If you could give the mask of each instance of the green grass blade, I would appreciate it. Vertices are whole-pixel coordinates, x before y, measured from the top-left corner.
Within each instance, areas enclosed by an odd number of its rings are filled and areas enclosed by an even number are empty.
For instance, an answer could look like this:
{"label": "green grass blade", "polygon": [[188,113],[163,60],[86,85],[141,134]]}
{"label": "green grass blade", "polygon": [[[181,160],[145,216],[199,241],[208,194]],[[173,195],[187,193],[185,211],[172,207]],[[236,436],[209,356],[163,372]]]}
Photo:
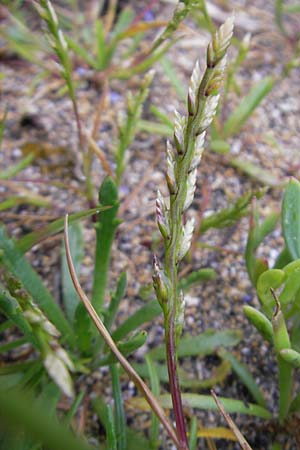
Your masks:
{"label": "green grass blade", "polygon": [[122,393],[120,383],[120,377],[118,364],[112,364],[111,369],[110,367],[112,379],[112,387],[114,402],[115,409],[114,410],[115,424],[116,432],[117,446],[118,450],[127,450],[126,437],[126,420],[124,408],[123,404]]}
{"label": "green grass blade", "polygon": [[241,218],[249,214],[249,207],[251,203],[253,198],[260,199],[266,192],[265,188],[260,190],[247,192],[236,200],[234,204],[221,210],[220,211],[202,219],[201,224],[201,234],[205,233],[208,229],[213,228],[221,228],[228,227],[232,225]]}
{"label": "green grass blade", "polygon": [[40,277],[21,253],[14,241],[7,236],[4,227],[0,227],[0,255],[1,253],[0,265],[2,265],[16,277],[21,281],[24,287],[31,295],[36,303],[41,308],[48,318],[56,327],[61,332],[63,340],[68,341],[70,345],[74,345],[74,336],[73,331],[63,314],[62,310],[61,310],[50,293],[44,285]]}
{"label": "green grass blade", "polygon": [[9,351],[18,347],[28,342],[27,338],[21,338],[14,340],[4,344],[0,345],[0,353],[3,353]]}
{"label": "green grass blade", "polygon": [[[61,257],[61,269],[62,277],[61,281],[62,285],[63,302],[66,313],[68,319],[71,324],[74,322],[75,314],[76,309],[79,303],[79,298],[72,281],[69,270],[66,257],[66,252],[64,244],[62,244]],[[77,276],[79,275],[81,263],[84,255],[84,243],[81,225],[77,223],[73,223],[68,230],[69,236],[70,250],[75,269]]]}
{"label": "green grass blade", "polygon": [[216,277],[216,273],[213,269],[209,268],[204,268],[192,272],[185,277],[183,277],[180,281],[178,285],[179,290],[187,291],[192,285],[206,281],[210,280],[214,280]]}
{"label": "green grass blade", "polygon": [[[151,391],[155,396],[159,396],[160,392],[160,387],[159,378],[156,369],[156,367],[149,355],[146,355],[145,359],[149,375],[150,381]],[[151,418],[151,425],[149,433],[150,449],[157,449],[159,444],[159,421],[156,415],[152,411]]]}
{"label": "green grass blade", "polygon": [[[229,347],[237,345],[240,341],[242,337],[242,332],[239,330],[225,330],[221,331],[209,330],[195,337],[185,337],[181,339],[178,345],[178,357],[193,356],[195,355],[202,356],[213,353],[220,347]],[[165,358],[165,349],[163,345],[161,345],[150,351],[149,354],[153,360],[161,360]]]}
{"label": "green grass blade", "polygon": [[94,58],[90,56],[90,54],[85,48],[81,46],[71,38],[69,36],[65,36],[65,38],[70,49],[78,56],[84,61],[91,67],[96,70],[100,68],[99,67]]}
{"label": "green grass blade", "polygon": [[197,450],[197,440],[198,422],[197,417],[193,416],[191,420],[190,426],[189,437],[189,450]]}
{"label": "green grass blade", "polygon": [[21,159],[18,163],[14,165],[9,167],[1,172],[0,173],[0,180],[6,180],[16,175],[21,171],[30,165],[34,158],[35,157],[33,153],[30,153],[25,157]]}
{"label": "green grass blade", "polygon": [[[191,378],[190,374],[181,368],[178,369],[180,385],[184,388],[195,391],[198,391],[202,389],[206,389],[214,387],[217,384],[223,383],[225,378],[231,373],[231,365],[227,361],[223,361],[219,366],[214,369],[210,377],[203,379]],[[167,368],[165,364],[160,364],[156,363],[155,367],[159,380],[164,383],[169,383],[169,377]],[[147,366],[144,364],[137,364],[136,362],[133,366],[140,376],[144,378],[149,378],[149,372]]]}
{"label": "green grass blade", "polygon": [[158,302],[155,300],[148,303],[140,308],[127,319],[113,332],[112,336],[114,341],[118,341],[125,337],[126,335],[135,330],[141,325],[152,320],[156,317],[161,314],[161,308]]}
{"label": "green grass blade", "polygon": [[112,410],[111,405],[106,405],[102,399],[97,398],[92,401],[92,405],[100,421],[105,428],[106,434],[106,450],[117,450],[117,440],[116,435],[115,424]]}
{"label": "green grass blade", "polygon": [[[223,397],[219,397],[227,413],[238,413],[253,416],[260,417],[264,419],[272,419],[273,415],[266,409],[259,405],[248,403],[247,405],[242,401]],[[188,407],[203,410],[218,411],[218,408],[211,396],[187,393],[183,393],[182,396],[183,404]],[[163,394],[158,397],[159,402],[163,408],[169,409],[173,408],[170,394]],[[139,409],[146,411],[150,408],[149,407],[145,400],[140,398],[131,399],[130,404]]]}
{"label": "green grass blade", "polygon": [[266,402],[260,389],[256,383],[255,379],[244,364],[237,360],[234,355],[228,352],[224,351],[219,352],[220,357],[230,362],[232,369],[236,374],[244,385],[245,385],[255,401],[259,405],[266,408]]}
{"label": "green grass blade", "polygon": [[[64,218],[59,218],[40,230],[29,233],[20,239],[16,242],[16,246],[22,253],[26,253],[32,247],[44,239],[63,231],[64,227]],[[69,215],[69,225],[83,219],[91,216],[100,212],[104,211],[110,207],[107,206],[99,206],[99,207],[72,214]]]}
{"label": "green grass blade", "polygon": [[74,400],[65,418],[65,424],[66,426],[70,426],[71,424],[71,422],[77,411],[82,401],[85,394],[85,392],[83,389],[77,396]]}
{"label": "green grass blade", "polygon": [[247,96],[243,98],[238,106],[229,117],[226,121],[224,125],[224,137],[226,138],[235,134],[238,133],[244,124],[261,102],[267,95],[270,92],[274,85],[275,80],[271,77],[266,77],[255,85],[251,89]]}
{"label": "green grass blade", "polygon": [[239,157],[231,158],[228,161],[231,166],[236,168],[250,177],[257,181],[258,181],[264,185],[273,187],[277,188],[282,187],[285,183],[285,181],[280,180],[275,176],[271,170],[267,170],[249,161],[245,161],[245,158]]}
{"label": "green grass blade", "polygon": [[182,82],[178,77],[174,66],[171,61],[167,56],[163,56],[160,61],[160,65],[165,75],[169,80],[171,84],[175,89],[178,98],[184,101],[186,100],[186,88]]}

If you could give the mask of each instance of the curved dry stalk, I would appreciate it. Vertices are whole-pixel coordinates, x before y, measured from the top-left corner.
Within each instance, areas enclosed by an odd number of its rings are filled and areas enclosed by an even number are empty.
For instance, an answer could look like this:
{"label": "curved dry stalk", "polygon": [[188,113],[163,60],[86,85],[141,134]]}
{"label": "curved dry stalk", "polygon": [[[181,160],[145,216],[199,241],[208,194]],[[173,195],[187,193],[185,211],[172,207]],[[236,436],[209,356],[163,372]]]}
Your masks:
{"label": "curved dry stalk", "polygon": [[75,289],[83,303],[87,311],[104,340],[109,348],[114,354],[123,368],[134,383],[138,390],[148,403],[158,418],[177,448],[179,447],[179,441],[172,425],[163,410],[148,387],[122,354],[117,347],[115,343],[84,292],[78,280],[74,267],[70,251],[68,232],[68,216],[66,214],[64,224],[64,236],[67,260],[70,273]]}
{"label": "curved dry stalk", "polygon": [[216,404],[219,410],[230,428],[236,437],[240,445],[243,450],[252,450],[251,446],[248,443],[230,416],[225,410],[222,404],[219,400],[214,390],[212,388],[211,393]]}

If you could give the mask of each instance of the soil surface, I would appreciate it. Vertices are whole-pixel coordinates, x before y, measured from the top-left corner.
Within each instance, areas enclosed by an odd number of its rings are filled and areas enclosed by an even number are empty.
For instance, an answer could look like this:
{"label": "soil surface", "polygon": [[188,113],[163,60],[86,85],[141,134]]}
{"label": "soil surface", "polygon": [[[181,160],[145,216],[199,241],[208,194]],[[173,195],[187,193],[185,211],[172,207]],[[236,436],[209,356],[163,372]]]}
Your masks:
{"label": "soil surface", "polygon": [[[36,194],[36,199],[45,202],[43,206],[28,205],[25,201],[10,209],[0,212],[0,220],[15,239],[41,227],[58,217],[87,209],[89,205],[83,195],[84,179],[72,106],[64,91],[64,84],[56,74],[41,76],[42,68],[21,58],[1,39],[1,112],[7,104],[7,117],[1,153],[0,172],[33,151],[34,157],[32,164],[10,180],[0,180],[0,199],[4,201],[14,195]],[[232,155],[253,163],[269,172],[273,184],[259,203],[261,218],[273,211],[279,211],[282,194],[282,185],[288,178],[299,174],[300,97],[299,66],[283,75],[296,47],[295,37],[300,28],[299,15],[285,17],[286,36],[278,29],[274,17],[274,4],[272,0],[215,1],[207,5],[213,21],[218,26],[235,10],[235,35],[240,39],[251,32],[251,44],[248,56],[235,75],[240,94],[229,92],[222,113],[222,121],[230,114],[253,85],[266,76],[274,77],[277,84],[238,133],[229,140]],[[233,354],[248,367],[266,398],[270,410],[276,415],[278,400],[276,362],[271,348],[245,320],[242,305],[260,306],[247,274],[244,255],[250,219],[244,218],[234,225],[223,229],[209,231],[198,238],[203,245],[194,245],[193,255],[180,266],[185,276],[194,270],[209,267],[216,271],[216,279],[192,287],[186,295],[185,334],[197,335],[207,330],[241,329],[244,335],[241,343],[232,349]],[[114,244],[109,284],[112,289],[122,269],[127,271],[128,287],[116,322],[121,322],[147,301],[140,293],[151,283],[153,251],[162,257],[162,248],[155,220],[155,201],[157,188],[166,194],[164,177],[166,136],[139,130],[126,153],[126,167],[120,189],[120,217],[122,221]],[[103,78],[75,59],[74,66],[80,116],[85,130],[91,131],[96,110],[102,97],[101,114],[95,138],[113,170],[118,115],[125,110],[125,99],[128,91],[137,92],[143,76],[138,75],[126,80],[111,80],[104,91]],[[196,196],[191,211],[199,225],[201,218],[221,209],[249,190],[257,191],[265,184],[233,167],[227,155],[214,153],[207,142],[198,175]],[[190,16],[178,33],[179,39],[167,54],[171,69],[185,93],[194,63],[198,58],[203,68],[209,34]],[[284,450],[300,448],[294,435],[297,421],[286,432],[273,423],[240,415],[232,416],[254,450],[269,450],[276,437]],[[150,105],[155,105],[173,120],[174,109],[185,112],[185,104],[170,81],[166,61],[154,64],[155,76],[141,117],[145,120],[158,121],[151,112]],[[60,258],[61,238],[60,234],[35,246],[27,255],[57,300],[61,302]],[[172,16],[173,1],[129,2],[141,20],[166,20]],[[95,236],[92,222],[84,221],[85,254],[81,275],[81,282],[87,294],[91,294],[93,258]],[[221,362],[216,355],[203,358],[190,357],[181,361],[184,368],[193,378],[204,379],[211,376],[213,369]],[[231,372],[223,382],[213,387],[219,395],[252,402],[251,396],[235,374]],[[147,432],[150,415],[130,409],[130,399],[136,392],[125,376],[122,380],[130,426]],[[136,354],[136,361],[142,361],[145,352],[163,342],[163,322],[161,317],[142,327],[148,331],[147,343]],[[86,406],[90,397],[100,393],[110,395],[108,372],[104,369],[94,373],[84,381],[87,391]],[[283,245],[280,225],[260,248],[260,254],[273,264]],[[225,425],[218,413],[186,410],[188,416],[197,415],[203,426]],[[86,434],[99,436],[99,427],[87,405],[84,413]],[[99,160],[95,156],[92,169],[95,186],[99,186],[106,174]],[[215,444],[202,442],[201,448],[238,449],[238,443],[216,439]],[[25,1],[23,15],[38,33],[40,23]],[[140,47],[147,46],[157,37],[158,30],[150,30]],[[6,8],[0,6],[2,23],[6,26],[10,21]],[[114,56],[113,64],[117,64],[127,44],[126,40]],[[229,62],[235,58],[237,51],[233,45],[229,53]],[[65,8],[64,2],[53,2],[60,8]],[[51,62],[41,52],[41,61]],[[208,388],[200,393],[210,393]]]}

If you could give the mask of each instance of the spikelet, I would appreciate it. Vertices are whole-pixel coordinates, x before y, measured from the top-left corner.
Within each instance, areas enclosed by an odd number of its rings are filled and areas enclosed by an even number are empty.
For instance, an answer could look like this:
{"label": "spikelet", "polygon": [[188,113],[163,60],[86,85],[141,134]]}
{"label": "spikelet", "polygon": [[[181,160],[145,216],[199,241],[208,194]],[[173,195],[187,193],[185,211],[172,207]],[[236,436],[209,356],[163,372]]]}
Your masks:
{"label": "spikelet", "polygon": [[183,212],[184,211],[192,204],[196,187],[196,180],[197,172],[197,168],[194,168],[188,175],[186,183],[187,187],[186,196],[183,208]]}
{"label": "spikelet", "polygon": [[156,217],[158,225],[159,228],[162,235],[167,240],[170,236],[169,220],[167,206],[166,208],[165,202],[162,195],[160,191],[158,189],[157,193],[156,206]]}
{"label": "spikelet", "polygon": [[187,221],[185,225],[185,226],[182,227],[182,238],[180,247],[178,255],[178,259],[179,261],[185,256],[188,251],[190,247],[193,233],[194,229],[195,220],[193,216],[192,218]]}
{"label": "spikelet", "polygon": [[175,109],[174,116],[175,114],[174,121],[174,140],[175,144],[178,154],[183,154],[184,148],[184,136],[186,124],[186,118],[182,115],[176,110]]}
{"label": "spikelet", "polygon": [[193,70],[190,82],[190,84],[188,92],[188,110],[189,114],[195,114],[196,110],[196,99],[201,81],[201,73],[199,61],[197,60]]}
{"label": "spikelet", "polygon": [[234,17],[232,16],[225,21],[225,22],[214,34],[211,42],[209,43],[207,53],[207,67],[212,68],[216,66],[224,56],[230,44],[231,39],[233,34]]}

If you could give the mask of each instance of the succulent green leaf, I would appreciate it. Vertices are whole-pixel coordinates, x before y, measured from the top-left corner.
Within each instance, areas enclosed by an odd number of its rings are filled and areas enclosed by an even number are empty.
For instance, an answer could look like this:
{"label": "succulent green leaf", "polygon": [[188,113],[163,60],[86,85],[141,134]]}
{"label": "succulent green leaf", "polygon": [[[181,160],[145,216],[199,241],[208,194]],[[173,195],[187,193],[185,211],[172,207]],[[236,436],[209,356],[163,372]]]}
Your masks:
{"label": "succulent green leaf", "polygon": [[271,318],[275,305],[275,301],[272,294],[270,290],[272,288],[275,290],[280,287],[285,280],[286,279],[286,275],[284,271],[279,269],[271,269],[264,272],[259,278],[257,284],[257,292],[263,308],[267,316]]}
{"label": "succulent green leaf", "polygon": [[264,339],[265,339],[270,343],[274,342],[273,341],[273,333],[272,324],[268,318],[262,313],[254,308],[250,306],[246,305],[243,309],[245,314],[248,319],[256,328],[260,333]]}
{"label": "succulent green leaf", "polygon": [[288,348],[286,349],[281,349],[279,353],[282,358],[288,363],[297,368],[300,368],[300,353],[292,349]]}

